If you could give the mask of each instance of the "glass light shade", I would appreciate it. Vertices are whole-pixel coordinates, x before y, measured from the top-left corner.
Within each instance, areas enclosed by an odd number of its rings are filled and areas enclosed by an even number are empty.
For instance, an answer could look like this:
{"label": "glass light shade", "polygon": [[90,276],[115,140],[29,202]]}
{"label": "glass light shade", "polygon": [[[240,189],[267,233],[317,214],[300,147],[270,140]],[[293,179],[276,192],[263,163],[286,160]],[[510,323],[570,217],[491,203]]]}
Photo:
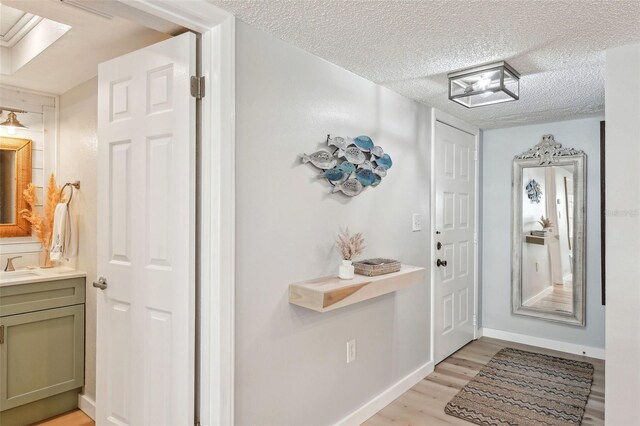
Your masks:
{"label": "glass light shade", "polygon": [[503,61],[455,72],[448,74],[449,84],[449,99],[462,105],[469,108],[511,101],[519,99],[519,82],[520,74]]}

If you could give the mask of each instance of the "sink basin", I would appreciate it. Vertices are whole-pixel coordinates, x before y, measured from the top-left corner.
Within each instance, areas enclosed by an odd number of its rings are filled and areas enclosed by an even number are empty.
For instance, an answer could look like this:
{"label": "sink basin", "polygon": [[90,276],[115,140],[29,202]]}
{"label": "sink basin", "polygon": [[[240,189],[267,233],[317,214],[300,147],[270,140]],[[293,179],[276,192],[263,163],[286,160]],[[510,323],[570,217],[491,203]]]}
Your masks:
{"label": "sink basin", "polygon": [[0,271],[0,283],[10,282],[18,280],[26,279],[34,277],[38,277],[40,275],[37,270],[23,269],[12,271]]}
{"label": "sink basin", "polygon": [[10,271],[0,271],[0,279],[5,278],[9,279],[10,278],[16,278],[20,277],[20,278],[29,276],[34,275],[32,276],[37,276],[38,274],[35,270],[25,269],[18,269],[20,270]]}
{"label": "sink basin", "polygon": [[8,286],[27,283],[40,282],[87,276],[84,272],[80,271],[64,266],[61,267],[47,268],[46,269],[34,267],[21,268],[14,271],[5,272],[0,270],[0,286]]}

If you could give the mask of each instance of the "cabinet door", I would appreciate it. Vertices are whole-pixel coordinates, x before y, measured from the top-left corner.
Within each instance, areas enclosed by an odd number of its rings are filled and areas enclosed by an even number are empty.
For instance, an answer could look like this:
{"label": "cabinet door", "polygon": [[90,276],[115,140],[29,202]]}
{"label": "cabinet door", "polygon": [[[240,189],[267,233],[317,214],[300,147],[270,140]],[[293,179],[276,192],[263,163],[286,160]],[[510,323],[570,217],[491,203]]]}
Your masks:
{"label": "cabinet door", "polygon": [[4,317],[0,318],[0,327],[4,327],[4,340],[0,347],[0,411],[8,409],[83,386],[84,380],[84,305],[70,306]]}

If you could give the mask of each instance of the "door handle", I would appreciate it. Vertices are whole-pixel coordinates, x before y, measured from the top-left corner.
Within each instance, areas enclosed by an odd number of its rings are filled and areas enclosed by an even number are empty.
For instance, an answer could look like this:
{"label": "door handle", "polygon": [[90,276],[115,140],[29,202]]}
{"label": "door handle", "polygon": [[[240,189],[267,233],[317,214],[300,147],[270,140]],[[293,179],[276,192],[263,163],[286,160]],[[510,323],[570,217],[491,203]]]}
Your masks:
{"label": "door handle", "polygon": [[439,267],[444,266],[442,267],[446,267],[447,265],[447,260],[443,261],[439,259],[437,259],[436,265]]}
{"label": "door handle", "polygon": [[97,282],[93,282],[93,287],[98,288],[102,290],[104,290],[107,288],[108,284],[106,278],[102,277],[100,277]]}

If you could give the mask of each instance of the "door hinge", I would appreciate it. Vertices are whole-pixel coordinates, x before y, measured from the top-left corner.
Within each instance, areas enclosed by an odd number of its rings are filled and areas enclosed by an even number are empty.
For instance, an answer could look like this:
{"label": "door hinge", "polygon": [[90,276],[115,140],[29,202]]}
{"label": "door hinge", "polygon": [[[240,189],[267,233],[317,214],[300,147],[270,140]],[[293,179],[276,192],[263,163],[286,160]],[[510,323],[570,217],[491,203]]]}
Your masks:
{"label": "door hinge", "polygon": [[479,157],[478,156],[478,150],[475,150],[474,153],[475,161],[478,161]]}
{"label": "door hinge", "polygon": [[477,244],[478,242],[478,234],[476,233],[474,233],[473,238],[474,244]]}
{"label": "door hinge", "polygon": [[3,325],[1,326],[0,327],[0,344],[4,344],[5,339],[5,335],[4,330],[5,332],[5,326]]}
{"label": "door hinge", "polygon": [[473,315],[473,325],[476,326],[477,326],[477,316],[475,315]]}
{"label": "door hinge", "polygon": [[205,95],[205,76],[196,77],[198,76],[191,76],[191,94],[194,98],[198,99],[202,99]]}

